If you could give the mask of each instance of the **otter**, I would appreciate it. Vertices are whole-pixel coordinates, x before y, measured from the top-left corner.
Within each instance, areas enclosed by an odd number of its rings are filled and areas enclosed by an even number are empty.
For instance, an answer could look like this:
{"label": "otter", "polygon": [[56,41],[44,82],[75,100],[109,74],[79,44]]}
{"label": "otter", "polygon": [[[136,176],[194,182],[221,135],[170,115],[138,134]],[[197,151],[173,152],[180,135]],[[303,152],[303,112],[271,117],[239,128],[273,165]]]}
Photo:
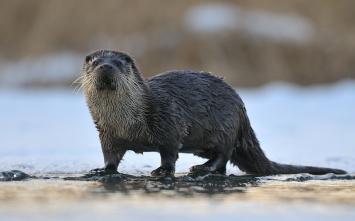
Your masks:
{"label": "otter", "polygon": [[202,172],[222,174],[226,174],[226,165],[228,161],[246,173],[260,176],[278,174],[285,174],[308,173],[317,175],[329,173],[344,174],[344,170],[307,166],[299,166],[276,163],[266,157],[252,128],[243,101],[233,88],[221,78],[205,72],[196,72],[188,70],[170,71],[157,75],[149,79],[144,79],[132,57],[125,53],[111,50],[99,50],[86,56],[80,77],[88,107],[99,134],[105,164],[104,171],[116,172],[119,164],[127,150],[131,150],[137,153],[150,152],[160,152],[161,166],[151,172],[151,176],[174,176],[175,166],[179,153],[191,153],[208,160],[203,164],[192,166],[190,172]]}

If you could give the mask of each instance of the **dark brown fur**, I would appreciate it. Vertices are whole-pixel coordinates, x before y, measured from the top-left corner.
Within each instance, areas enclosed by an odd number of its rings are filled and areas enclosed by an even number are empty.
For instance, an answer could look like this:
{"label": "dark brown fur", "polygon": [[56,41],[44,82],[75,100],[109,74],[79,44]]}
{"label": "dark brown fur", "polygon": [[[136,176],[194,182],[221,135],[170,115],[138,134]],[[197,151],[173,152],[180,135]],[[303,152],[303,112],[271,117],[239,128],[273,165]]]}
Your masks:
{"label": "dark brown fur", "polygon": [[191,172],[202,171],[225,174],[226,170],[226,165],[229,160],[243,171],[251,174],[262,175],[298,173],[324,174],[329,173],[342,174],[346,171],[335,169],[278,164],[269,160],[263,152],[248,119],[245,107],[241,99],[231,86],[225,83],[222,79],[204,72],[182,71],[170,71],[147,80],[143,79],[132,58],[122,52],[108,51],[98,51],[87,56],[82,73],[82,83],[91,114],[98,129],[105,162],[105,168],[116,171],[119,163],[127,150],[138,152],[154,151],[161,154],[161,166],[152,172],[152,175],[164,176],[174,174],[175,164],[179,152],[194,154],[209,160],[204,164],[191,167]]}

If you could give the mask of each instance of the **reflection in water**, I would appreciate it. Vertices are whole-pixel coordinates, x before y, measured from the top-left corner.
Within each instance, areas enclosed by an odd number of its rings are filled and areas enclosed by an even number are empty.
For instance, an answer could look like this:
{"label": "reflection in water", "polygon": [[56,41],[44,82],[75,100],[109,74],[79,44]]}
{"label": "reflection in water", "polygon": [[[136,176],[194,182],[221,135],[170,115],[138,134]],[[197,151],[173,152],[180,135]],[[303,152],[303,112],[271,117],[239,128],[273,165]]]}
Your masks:
{"label": "reflection in water", "polygon": [[[276,187],[279,189],[287,190],[291,189],[299,194],[302,192],[309,192],[311,195],[313,191],[325,190],[330,181],[336,184],[330,188],[341,192],[346,185],[350,191],[355,189],[355,174],[336,175],[334,174],[318,175],[302,174],[259,177],[251,175],[245,175],[237,176],[233,175],[201,174],[181,174],[174,177],[165,177],[137,176],[120,173],[108,173],[101,169],[97,169],[83,175],[73,176],[31,176],[21,171],[16,170],[0,172],[0,181],[45,180],[56,182],[73,181],[79,185],[82,183],[94,181],[95,185],[87,192],[98,196],[102,194],[114,194],[119,193],[123,195],[156,195],[175,196],[179,197],[203,195],[205,196],[220,195],[226,195],[234,193],[244,193],[261,189],[265,190],[265,187]],[[301,184],[307,182],[307,186]]]}
{"label": "reflection in water", "polygon": [[66,177],[65,180],[94,181],[100,181],[105,192],[115,193],[116,192],[120,192],[125,194],[129,194],[137,192],[148,194],[157,193],[161,193],[173,195],[190,196],[197,193],[201,193],[210,195],[215,194],[238,193],[243,193],[247,186],[256,186],[259,181],[257,177],[250,175],[239,176],[231,175],[227,176],[223,175],[209,174],[192,174],[170,177],[134,176],[120,173],[112,174],[106,174],[103,172],[94,171],[79,177]]}
{"label": "reflection in water", "polygon": [[[322,176],[313,176],[305,174],[272,176],[266,177],[206,175],[199,176],[185,175],[179,175],[174,178],[160,178],[145,176],[135,176],[119,173],[115,174],[90,173],[83,175],[53,174],[28,178],[23,181],[5,182],[0,182],[0,220],[61,220],[65,219],[80,220],[112,220],[117,217],[123,220],[152,220],[167,219],[171,221],[178,220],[243,220],[335,220],[353,220],[355,213],[353,209],[355,205],[355,174],[340,176],[334,176],[330,174]],[[1,173],[0,174],[12,176],[17,173],[10,172]]]}

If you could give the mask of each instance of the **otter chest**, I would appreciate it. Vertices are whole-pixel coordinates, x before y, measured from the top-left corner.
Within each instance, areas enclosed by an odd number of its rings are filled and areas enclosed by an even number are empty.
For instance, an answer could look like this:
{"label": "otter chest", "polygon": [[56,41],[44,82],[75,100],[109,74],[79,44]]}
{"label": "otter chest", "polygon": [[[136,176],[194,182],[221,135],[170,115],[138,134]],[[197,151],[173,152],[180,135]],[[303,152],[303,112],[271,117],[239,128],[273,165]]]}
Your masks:
{"label": "otter chest", "polygon": [[111,134],[117,138],[128,139],[132,139],[138,137],[144,136],[145,126],[145,122],[143,113],[141,109],[137,107],[133,107],[125,102],[119,102],[115,100],[104,99],[100,100],[89,101],[91,113],[98,126]]}
{"label": "otter chest", "polygon": [[143,136],[144,129],[144,125],[142,122],[135,120],[135,116],[130,116],[128,115],[122,116],[119,114],[102,114],[99,119],[98,122],[99,126],[107,131],[111,134],[116,138],[125,139],[131,139]]}

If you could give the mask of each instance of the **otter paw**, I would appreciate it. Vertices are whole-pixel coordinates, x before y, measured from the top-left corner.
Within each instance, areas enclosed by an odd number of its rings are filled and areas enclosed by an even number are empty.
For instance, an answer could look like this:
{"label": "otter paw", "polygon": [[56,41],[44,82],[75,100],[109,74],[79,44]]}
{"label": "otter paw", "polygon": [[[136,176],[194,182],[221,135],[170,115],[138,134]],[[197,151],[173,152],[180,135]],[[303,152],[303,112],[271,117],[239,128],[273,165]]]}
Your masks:
{"label": "otter paw", "polygon": [[221,175],[225,175],[226,173],[226,172],[225,168],[213,169],[209,166],[203,164],[201,165],[196,165],[191,167],[189,175],[192,176],[203,176],[208,174]]}
{"label": "otter paw", "polygon": [[151,172],[151,175],[154,176],[159,176],[163,177],[170,176],[174,176],[174,171],[175,173],[174,169],[173,169],[166,167],[163,166],[159,167]]}
{"label": "otter paw", "polygon": [[107,174],[114,174],[118,173],[117,170],[117,166],[116,166],[109,164],[110,165],[106,165],[104,169]]}
{"label": "otter paw", "polygon": [[195,165],[190,168],[190,173],[189,171],[188,176],[194,177],[203,176],[208,175],[206,174],[211,174],[210,167],[209,167],[205,165]]}

